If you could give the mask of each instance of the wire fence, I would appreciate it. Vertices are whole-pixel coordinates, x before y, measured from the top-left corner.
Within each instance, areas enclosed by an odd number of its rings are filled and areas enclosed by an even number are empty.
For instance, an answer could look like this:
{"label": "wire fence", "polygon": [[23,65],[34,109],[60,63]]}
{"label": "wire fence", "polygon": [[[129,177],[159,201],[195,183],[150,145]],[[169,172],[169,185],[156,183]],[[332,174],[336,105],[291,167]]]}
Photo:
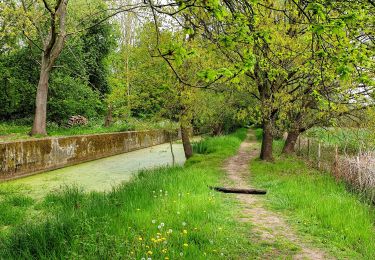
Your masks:
{"label": "wire fence", "polygon": [[367,197],[375,204],[375,151],[348,151],[337,146],[324,143],[317,139],[302,137],[300,136],[296,143],[296,149],[297,155],[304,158],[312,166],[318,169],[330,172],[338,180],[343,180],[352,188],[360,192]]}

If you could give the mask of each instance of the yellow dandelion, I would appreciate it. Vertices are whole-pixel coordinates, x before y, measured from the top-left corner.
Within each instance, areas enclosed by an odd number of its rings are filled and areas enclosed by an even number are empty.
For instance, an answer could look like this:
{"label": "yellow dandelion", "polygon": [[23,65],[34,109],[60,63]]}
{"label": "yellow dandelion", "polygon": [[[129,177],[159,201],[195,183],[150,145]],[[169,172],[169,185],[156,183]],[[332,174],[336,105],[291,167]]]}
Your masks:
{"label": "yellow dandelion", "polygon": [[186,229],[184,229],[183,232],[183,234],[187,234],[188,233]]}
{"label": "yellow dandelion", "polygon": [[168,260],[169,260],[169,257],[166,257],[163,259]]}
{"label": "yellow dandelion", "polygon": [[152,255],[154,253],[152,251],[148,251],[147,253],[148,255]]}
{"label": "yellow dandelion", "polygon": [[138,240],[141,241],[144,239],[141,237],[139,237]]}
{"label": "yellow dandelion", "polygon": [[188,244],[186,243],[183,244],[184,247],[188,247]]}

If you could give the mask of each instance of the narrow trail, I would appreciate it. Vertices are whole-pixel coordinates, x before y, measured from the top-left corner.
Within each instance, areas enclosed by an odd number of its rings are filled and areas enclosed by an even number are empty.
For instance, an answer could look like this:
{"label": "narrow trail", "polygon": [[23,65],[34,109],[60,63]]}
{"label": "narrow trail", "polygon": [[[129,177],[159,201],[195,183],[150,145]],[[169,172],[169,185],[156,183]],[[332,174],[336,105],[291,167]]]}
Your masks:
{"label": "narrow trail", "polygon": [[[298,247],[300,250],[288,253],[287,255],[283,255],[284,253],[280,252],[280,248],[274,246],[269,254],[265,255],[263,259],[273,259],[276,257],[298,259],[333,259],[319,249],[313,248],[304,243],[301,239],[279,214],[269,210],[265,206],[265,202],[264,197],[260,197],[255,195],[250,195],[240,194],[236,196],[240,203],[242,208],[242,215],[238,221],[250,223],[253,225],[252,231],[256,233],[257,243],[263,243],[270,245],[283,241]],[[228,174],[228,176],[234,186],[240,188],[249,188],[249,174],[251,174],[249,168],[250,161],[259,155],[259,146],[255,139],[253,131],[249,131],[247,138],[241,145],[237,154],[226,161],[224,168]]]}

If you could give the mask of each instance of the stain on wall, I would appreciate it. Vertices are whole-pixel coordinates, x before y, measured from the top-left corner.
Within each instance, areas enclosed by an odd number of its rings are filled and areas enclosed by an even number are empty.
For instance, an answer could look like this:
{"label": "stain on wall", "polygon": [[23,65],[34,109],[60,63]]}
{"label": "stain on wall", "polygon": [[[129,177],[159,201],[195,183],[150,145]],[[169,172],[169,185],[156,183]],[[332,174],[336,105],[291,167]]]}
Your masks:
{"label": "stain on wall", "polygon": [[[64,167],[88,161],[128,152],[164,143],[169,141],[170,136],[166,131],[157,130],[153,131],[138,131],[88,135],[84,135],[64,137],[55,137],[0,143],[0,180],[6,180]],[[172,136],[173,140],[178,138],[178,130]]]}

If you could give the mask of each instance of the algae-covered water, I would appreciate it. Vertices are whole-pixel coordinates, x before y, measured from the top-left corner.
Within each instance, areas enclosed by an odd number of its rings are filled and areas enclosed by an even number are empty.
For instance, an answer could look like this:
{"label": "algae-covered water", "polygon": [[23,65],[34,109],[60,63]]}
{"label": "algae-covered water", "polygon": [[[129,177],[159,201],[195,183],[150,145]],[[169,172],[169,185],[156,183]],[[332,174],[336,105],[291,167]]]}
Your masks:
{"label": "algae-covered water", "polygon": [[[114,186],[119,184],[124,181],[128,181],[135,173],[142,169],[146,169],[168,165],[172,165],[172,157],[169,144],[164,144],[105,158],[80,164],[27,177],[2,183],[0,185],[0,189],[15,190],[36,198],[41,197],[49,192],[57,190],[66,185],[76,185],[83,188],[86,191],[108,191]],[[182,144],[173,144],[176,164],[183,164],[185,160]]]}

